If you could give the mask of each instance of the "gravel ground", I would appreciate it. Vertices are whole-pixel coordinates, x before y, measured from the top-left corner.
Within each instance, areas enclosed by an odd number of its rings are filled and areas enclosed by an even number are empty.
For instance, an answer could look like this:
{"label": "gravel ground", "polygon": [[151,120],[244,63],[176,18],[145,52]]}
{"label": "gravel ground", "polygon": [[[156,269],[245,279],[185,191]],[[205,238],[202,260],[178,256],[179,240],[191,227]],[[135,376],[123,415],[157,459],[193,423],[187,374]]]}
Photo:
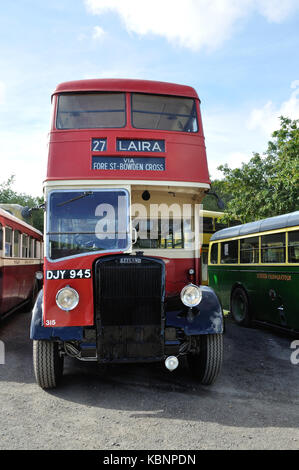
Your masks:
{"label": "gravel ground", "polygon": [[299,449],[299,365],[290,364],[291,339],[268,331],[240,328],[228,318],[225,339],[225,351],[222,372],[215,384],[209,387],[201,386],[190,376],[186,364],[182,363],[176,371],[170,373],[161,365],[133,365],[101,367],[92,363],[87,364],[71,359],[66,360],[64,377],[61,386],[53,391],[44,391],[35,384],[32,363],[32,345],[29,339],[30,312],[21,312],[0,323],[0,338],[6,345],[6,364],[0,366],[0,404],[1,408],[0,449],[94,449],[117,450],[131,449],[160,450],[231,449]]}

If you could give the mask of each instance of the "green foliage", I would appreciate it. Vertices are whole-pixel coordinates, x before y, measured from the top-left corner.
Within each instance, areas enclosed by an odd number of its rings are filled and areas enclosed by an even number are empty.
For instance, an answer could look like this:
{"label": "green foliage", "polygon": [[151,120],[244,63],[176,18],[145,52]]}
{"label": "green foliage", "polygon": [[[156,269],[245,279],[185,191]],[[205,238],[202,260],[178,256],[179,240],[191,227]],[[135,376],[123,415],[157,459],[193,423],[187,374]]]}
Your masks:
{"label": "green foliage", "polygon": [[241,168],[232,169],[226,164],[217,168],[222,171],[225,179],[213,183],[213,189],[218,188],[218,193],[226,202],[226,220],[238,219],[243,223],[291,212],[299,209],[299,130],[298,125],[299,121],[281,117],[281,128],[272,134],[273,140],[269,141],[267,151],[262,156],[256,152],[247,164],[243,163]]}
{"label": "green foliage", "polygon": [[[30,207],[36,207],[43,203],[43,197],[33,197],[29,195],[22,193],[18,193],[12,189],[14,182],[15,177],[16,176],[12,175],[4,182],[0,184],[0,203],[13,204],[19,204],[24,207],[26,206]],[[43,210],[39,210],[37,211],[33,211],[31,217],[26,221],[42,232],[43,230]]]}

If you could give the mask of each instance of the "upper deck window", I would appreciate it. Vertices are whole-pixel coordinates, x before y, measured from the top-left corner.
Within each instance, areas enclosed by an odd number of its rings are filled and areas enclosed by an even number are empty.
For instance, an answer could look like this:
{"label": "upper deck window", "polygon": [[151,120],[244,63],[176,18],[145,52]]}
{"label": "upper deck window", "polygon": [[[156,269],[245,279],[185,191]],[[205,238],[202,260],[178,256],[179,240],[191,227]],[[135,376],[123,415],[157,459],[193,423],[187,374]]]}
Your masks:
{"label": "upper deck window", "polygon": [[67,93],[61,94],[58,98],[58,105],[56,125],[57,129],[80,129],[103,128],[119,128],[124,127],[126,122],[125,93]]}
{"label": "upper deck window", "polygon": [[141,129],[149,129],[182,132],[198,132],[198,125],[196,111],[196,103],[194,99],[181,97],[176,97],[159,95],[141,94],[132,94],[132,123],[133,127]]}

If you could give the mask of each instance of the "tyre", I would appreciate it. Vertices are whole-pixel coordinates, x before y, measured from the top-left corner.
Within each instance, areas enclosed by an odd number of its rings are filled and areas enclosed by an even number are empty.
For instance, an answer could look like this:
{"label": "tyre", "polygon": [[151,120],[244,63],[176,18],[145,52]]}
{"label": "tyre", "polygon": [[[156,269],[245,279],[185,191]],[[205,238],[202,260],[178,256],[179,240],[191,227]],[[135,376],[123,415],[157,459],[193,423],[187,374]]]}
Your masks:
{"label": "tyre", "polygon": [[237,324],[248,327],[250,326],[251,322],[249,307],[249,303],[247,295],[243,288],[238,287],[234,289],[231,295],[231,312],[233,317]]}
{"label": "tyre", "polygon": [[39,290],[38,282],[36,281],[35,280],[33,288],[31,292],[28,304],[28,308],[29,307],[31,311],[32,310],[34,306]]}
{"label": "tyre", "polygon": [[63,371],[63,358],[59,354],[58,343],[44,340],[33,340],[33,359],[34,371],[37,383],[42,389],[54,388],[58,385],[62,375]]}
{"label": "tyre", "polygon": [[223,334],[209,334],[207,335],[202,335],[197,338],[199,342],[199,354],[188,354],[188,360],[189,366],[193,375],[204,385],[210,385],[215,381],[220,372],[223,358]]}

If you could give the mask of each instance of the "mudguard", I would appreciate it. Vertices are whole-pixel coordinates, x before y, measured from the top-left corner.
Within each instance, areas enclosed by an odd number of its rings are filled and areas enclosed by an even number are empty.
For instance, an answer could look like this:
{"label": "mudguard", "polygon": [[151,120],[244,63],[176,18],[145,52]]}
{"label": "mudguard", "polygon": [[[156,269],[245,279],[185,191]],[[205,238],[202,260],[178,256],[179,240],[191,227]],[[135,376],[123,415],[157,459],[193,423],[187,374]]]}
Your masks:
{"label": "mudguard", "polygon": [[224,332],[224,318],[222,308],[219,300],[212,288],[205,286],[201,286],[202,292],[202,299],[200,303],[197,307],[189,308],[184,305],[181,300],[179,295],[167,299],[165,305],[166,327],[174,327],[183,329],[186,335],[216,334]]}
{"label": "mudguard", "polygon": [[33,340],[45,340],[58,339],[63,341],[74,340],[79,340],[79,341],[83,339],[83,327],[44,327],[43,322],[43,290],[41,290],[38,295],[34,306],[32,312],[32,316],[30,330],[30,338]]}

